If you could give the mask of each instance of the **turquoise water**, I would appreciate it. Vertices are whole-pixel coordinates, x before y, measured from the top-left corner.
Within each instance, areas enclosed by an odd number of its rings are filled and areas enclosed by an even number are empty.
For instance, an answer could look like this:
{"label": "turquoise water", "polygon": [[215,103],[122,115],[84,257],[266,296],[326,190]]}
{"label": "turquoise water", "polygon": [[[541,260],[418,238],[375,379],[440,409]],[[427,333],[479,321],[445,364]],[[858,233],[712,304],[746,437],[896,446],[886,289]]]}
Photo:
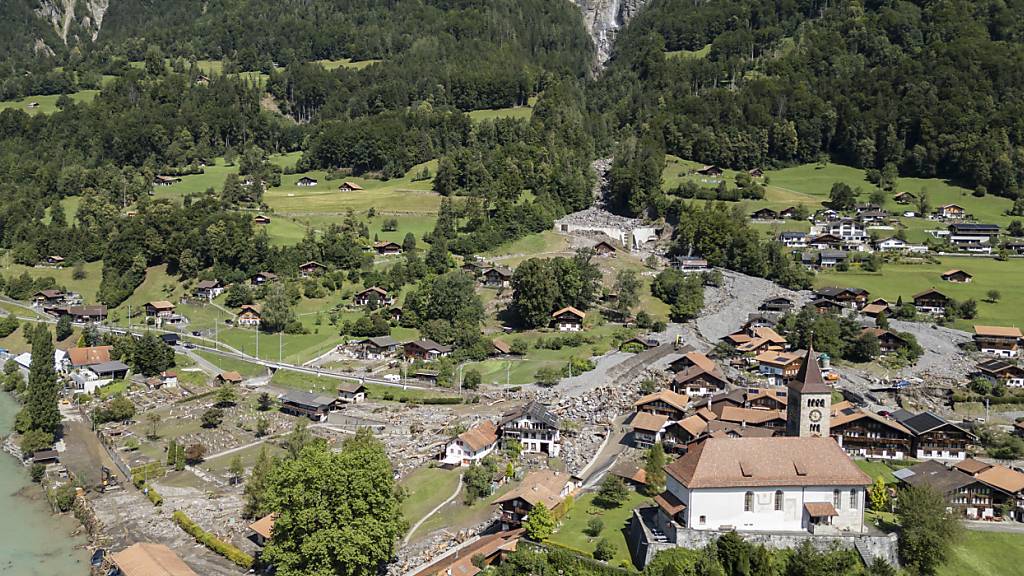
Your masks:
{"label": "turquoise water", "polygon": [[[44,499],[30,500],[17,493],[30,484],[27,470],[6,453],[0,453],[0,566],[0,576],[86,576],[89,572],[89,553],[74,548],[87,542],[81,537],[72,537],[71,532],[78,526],[74,518],[57,518],[51,515]],[[10,431],[19,406],[7,393],[0,392],[0,434],[6,435]]]}

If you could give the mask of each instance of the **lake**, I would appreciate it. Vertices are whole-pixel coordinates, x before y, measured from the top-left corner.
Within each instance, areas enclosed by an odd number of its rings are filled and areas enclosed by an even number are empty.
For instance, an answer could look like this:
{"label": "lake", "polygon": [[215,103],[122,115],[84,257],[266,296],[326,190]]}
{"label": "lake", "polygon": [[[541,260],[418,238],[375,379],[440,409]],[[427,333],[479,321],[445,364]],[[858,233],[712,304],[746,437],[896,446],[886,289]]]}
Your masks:
{"label": "lake", "polygon": [[[27,469],[6,453],[0,453],[0,510],[5,515],[0,525],[0,576],[87,576],[89,572],[89,552],[74,547],[87,543],[83,536],[72,537],[71,533],[79,526],[77,521],[71,516],[58,518],[52,515],[45,499],[32,500],[18,493],[31,485]],[[0,434],[6,435],[12,429],[14,418],[20,407],[7,393],[0,392]]]}

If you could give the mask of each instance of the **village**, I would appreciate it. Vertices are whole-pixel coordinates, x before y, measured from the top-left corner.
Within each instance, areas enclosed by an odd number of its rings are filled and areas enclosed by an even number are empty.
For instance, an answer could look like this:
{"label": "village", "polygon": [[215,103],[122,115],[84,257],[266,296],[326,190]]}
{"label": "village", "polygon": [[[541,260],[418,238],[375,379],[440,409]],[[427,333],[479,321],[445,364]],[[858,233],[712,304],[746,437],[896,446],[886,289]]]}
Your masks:
{"label": "village", "polygon": [[[188,315],[203,304],[221,307],[233,284],[210,279],[194,283],[175,300],[152,300],[114,320],[103,305],[85,304],[79,294],[56,288],[41,289],[9,310],[61,320],[96,339],[153,337],[172,365],[147,376],[132,369],[117,344],[77,345],[54,350],[54,370],[65,385],[61,409],[68,432],[62,441],[24,454],[11,440],[4,447],[43,473],[50,490],[75,485],[98,544],[97,568],[112,566],[131,576],[133,567],[154,562],[228,575],[255,561],[273,534],[274,514],[245,518],[244,478],[262,450],[278,456],[315,436],[336,447],[363,427],[383,441],[406,496],[403,509],[411,526],[389,570],[396,575],[474,574],[514,550],[532,513],[542,506],[559,523],[547,542],[640,570],[660,551],[677,546],[696,548],[733,529],[770,547],[793,547],[805,540],[823,550],[836,545],[856,550],[868,565],[877,557],[896,565],[898,556],[890,517],[868,505],[876,479],[891,495],[899,485],[932,485],[966,521],[1016,525],[1024,520],[1024,476],[1015,462],[992,457],[998,439],[1024,434],[1024,422],[989,415],[988,399],[1022,394],[1024,371],[1016,363],[1023,334],[1015,327],[976,324],[972,334],[935,326],[958,305],[941,286],[971,283],[970,273],[954,268],[935,278],[936,288],[887,300],[854,286],[792,291],[733,272],[706,288],[704,310],[695,322],[645,331],[627,324],[580,375],[569,371],[552,384],[512,384],[507,373],[525,352],[516,330],[488,333],[492,361],[505,361],[505,382],[467,382],[465,364],[439,369],[456,349],[401,329],[401,296],[377,285],[353,291],[345,307],[384,319],[386,335],[345,340],[301,365],[259,354],[261,303],[241,303],[222,328],[253,333],[257,348],[250,354],[218,339],[218,327],[197,329]],[[594,209],[556,222],[554,230],[607,266],[651,260],[689,276],[714,271],[701,257],[665,258],[666,232],[660,225],[609,217]],[[923,252],[895,237],[871,241],[863,215],[879,212],[858,207],[855,219],[816,213],[814,237],[784,233],[778,240],[791,249],[817,248],[796,256],[814,270],[840,266],[847,254],[874,250]],[[482,259],[466,259],[460,268],[483,294],[510,292],[515,266]],[[822,321],[849,322],[866,355],[855,362],[814,350],[829,326]],[[595,312],[569,307],[552,310],[543,335],[585,336],[596,328]],[[311,260],[287,275],[264,270],[243,281],[247,290],[328,276],[329,267]],[[365,248],[385,266],[409,247],[378,240]],[[963,238],[953,224],[948,240],[972,252],[991,247],[994,236]],[[665,452],[664,481],[648,484],[650,452]],[[595,503],[618,482],[630,493],[615,507]],[[4,356],[26,377],[33,362],[30,352]],[[975,403],[985,397],[985,415],[966,416],[955,406]],[[582,514],[609,518],[601,529],[584,529]],[[190,546],[197,533],[206,535],[207,548]],[[760,209],[754,219],[788,217]],[[60,256],[50,256],[40,266],[62,266]],[[933,218],[956,219],[946,206]]]}

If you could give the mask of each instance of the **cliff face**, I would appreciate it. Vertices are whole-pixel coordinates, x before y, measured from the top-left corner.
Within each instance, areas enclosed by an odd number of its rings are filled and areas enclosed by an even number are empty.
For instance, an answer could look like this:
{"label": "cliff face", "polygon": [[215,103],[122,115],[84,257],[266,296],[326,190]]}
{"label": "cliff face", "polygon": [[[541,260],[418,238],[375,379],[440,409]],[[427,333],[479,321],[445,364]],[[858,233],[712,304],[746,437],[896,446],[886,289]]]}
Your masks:
{"label": "cliff face", "polygon": [[36,10],[36,14],[51,25],[65,45],[91,41],[95,40],[101,28],[103,19],[109,7],[109,0],[41,0]]}
{"label": "cliff face", "polygon": [[582,10],[585,25],[596,47],[595,68],[601,68],[610,56],[612,44],[617,30],[625,24],[646,4],[647,0],[572,0]]}

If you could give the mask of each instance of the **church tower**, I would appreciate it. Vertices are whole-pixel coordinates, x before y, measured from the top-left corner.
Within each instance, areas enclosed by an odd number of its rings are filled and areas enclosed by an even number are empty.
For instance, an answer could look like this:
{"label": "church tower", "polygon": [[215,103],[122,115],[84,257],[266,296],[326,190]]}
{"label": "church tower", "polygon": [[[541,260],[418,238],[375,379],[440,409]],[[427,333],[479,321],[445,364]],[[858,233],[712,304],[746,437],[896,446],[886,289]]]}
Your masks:
{"label": "church tower", "polygon": [[828,437],[830,431],[831,389],[823,377],[812,345],[810,345],[801,367],[795,378],[787,383],[789,394],[787,405],[787,414],[786,435],[804,437]]}

